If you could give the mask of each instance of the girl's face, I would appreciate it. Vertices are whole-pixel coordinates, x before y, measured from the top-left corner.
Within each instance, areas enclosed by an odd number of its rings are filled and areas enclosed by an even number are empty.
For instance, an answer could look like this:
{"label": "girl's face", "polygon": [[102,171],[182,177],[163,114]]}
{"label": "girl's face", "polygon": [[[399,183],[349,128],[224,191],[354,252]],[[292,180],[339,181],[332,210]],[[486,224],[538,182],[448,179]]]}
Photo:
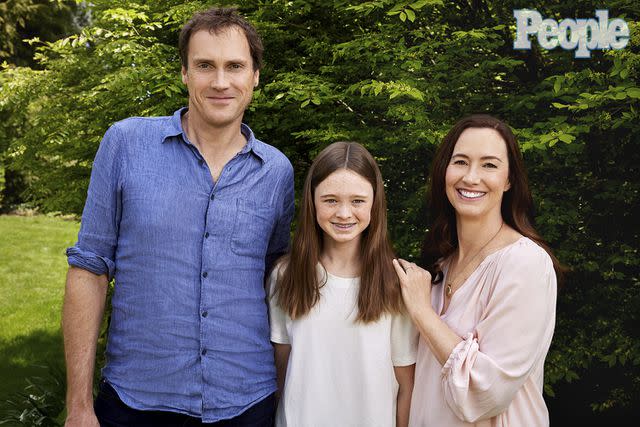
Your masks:
{"label": "girl's face", "polygon": [[459,219],[486,219],[501,215],[501,204],[504,192],[510,189],[508,156],[505,142],[498,132],[490,128],[468,128],[462,132],[454,148],[446,173],[446,194]]}
{"label": "girl's face", "polygon": [[314,194],[314,201],[316,212],[316,221],[324,232],[324,243],[348,243],[352,242],[359,243],[361,234],[369,226],[374,195],[372,185],[362,176],[350,170],[344,169],[338,169],[317,185]]}

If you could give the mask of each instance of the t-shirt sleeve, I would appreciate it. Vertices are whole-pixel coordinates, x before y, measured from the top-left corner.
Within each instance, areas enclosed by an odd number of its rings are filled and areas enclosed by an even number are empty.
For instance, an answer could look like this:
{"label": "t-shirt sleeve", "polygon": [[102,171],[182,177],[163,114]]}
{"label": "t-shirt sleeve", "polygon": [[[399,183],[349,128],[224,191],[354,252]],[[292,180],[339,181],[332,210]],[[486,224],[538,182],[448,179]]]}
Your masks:
{"label": "t-shirt sleeve", "polygon": [[397,314],[392,316],[391,331],[391,351],[392,361],[394,366],[407,366],[415,363],[419,336],[418,332],[414,325],[408,316],[404,314]]}
{"label": "t-shirt sleeve", "polygon": [[273,343],[282,344],[290,344],[290,341],[286,327],[288,316],[277,303],[277,277],[281,268],[279,264],[271,273],[268,282],[269,308],[270,332],[270,338]]}

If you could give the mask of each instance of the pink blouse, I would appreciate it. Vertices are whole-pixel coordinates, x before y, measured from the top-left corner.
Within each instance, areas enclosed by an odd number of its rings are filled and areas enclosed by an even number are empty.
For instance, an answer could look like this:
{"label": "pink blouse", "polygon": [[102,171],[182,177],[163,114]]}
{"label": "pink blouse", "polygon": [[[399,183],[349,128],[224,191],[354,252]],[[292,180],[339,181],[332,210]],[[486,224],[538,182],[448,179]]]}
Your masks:
{"label": "pink blouse", "polygon": [[[463,339],[454,349],[442,367],[422,338],[419,343],[409,425],[413,427],[501,426],[526,427],[549,426],[548,412],[542,396],[544,363],[554,331],[556,298],[556,278],[551,259],[545,251],[530,239],[523,238],[487,256],[461,287],[454,293],[446,313],[441,315],[442,320]],[[442,312],[444,299],[443,282],[432,289],[432,305],[438,313]]]}

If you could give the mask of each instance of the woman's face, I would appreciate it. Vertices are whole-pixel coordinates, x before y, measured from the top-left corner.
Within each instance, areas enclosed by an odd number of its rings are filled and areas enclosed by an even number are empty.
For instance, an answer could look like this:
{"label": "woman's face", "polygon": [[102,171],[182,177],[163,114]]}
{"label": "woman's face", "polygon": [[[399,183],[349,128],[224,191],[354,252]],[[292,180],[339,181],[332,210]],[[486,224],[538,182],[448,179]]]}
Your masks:
{"label": "woman's face", "polygon": [[447,197],[454,208],[458,219],[484,220],[501,216],[501,204],[504,192],[510,188],[509,177],[509,168],[506,144],[502,137],[496,130],[489,128],[468,128],[463,131],[455,145],[452,155],[446,170],[445,184]]}
{"label": "woman's face", "polygon": [[369,226],[374,195],[372,185],[362,176],[350,170],[340,169],[327,176],[316,188],[314,194],[314,201],[316,213],[316,221],[324,232],[324,240],[325,244],[359,243],[362,232]]}

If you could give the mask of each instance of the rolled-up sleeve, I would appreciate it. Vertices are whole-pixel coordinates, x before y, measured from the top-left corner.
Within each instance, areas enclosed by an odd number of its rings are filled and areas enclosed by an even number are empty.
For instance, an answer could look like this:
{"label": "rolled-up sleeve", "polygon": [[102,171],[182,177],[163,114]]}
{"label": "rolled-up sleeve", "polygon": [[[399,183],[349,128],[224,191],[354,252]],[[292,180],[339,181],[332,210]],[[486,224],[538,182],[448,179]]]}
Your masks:
{"label": "rolled-up sleeve", "polygon": [[462,420],[471,422],[492,417],[505,411],[534,368],[541,365],[540,358],[544,358],[553,333],[555,322],[556,278],[552,263],[546,252],[539,248],[515,259],[503,259],[494,289],[481,321],[473,332],[468,333],[454,349],[443,367],[441,380],[445,399],[452,411]]}
{"label": "rolled-up sleeve", "polygon": [[121,210],[121,195],[124,169],[123,140],[122,135],[115,124],[107,130],[101,142],[94,161],[77,243],[66,251],[69,265],[84,269],[98,275],[106,274],[110,280],[114,277],[115,269],[115,254]]}

